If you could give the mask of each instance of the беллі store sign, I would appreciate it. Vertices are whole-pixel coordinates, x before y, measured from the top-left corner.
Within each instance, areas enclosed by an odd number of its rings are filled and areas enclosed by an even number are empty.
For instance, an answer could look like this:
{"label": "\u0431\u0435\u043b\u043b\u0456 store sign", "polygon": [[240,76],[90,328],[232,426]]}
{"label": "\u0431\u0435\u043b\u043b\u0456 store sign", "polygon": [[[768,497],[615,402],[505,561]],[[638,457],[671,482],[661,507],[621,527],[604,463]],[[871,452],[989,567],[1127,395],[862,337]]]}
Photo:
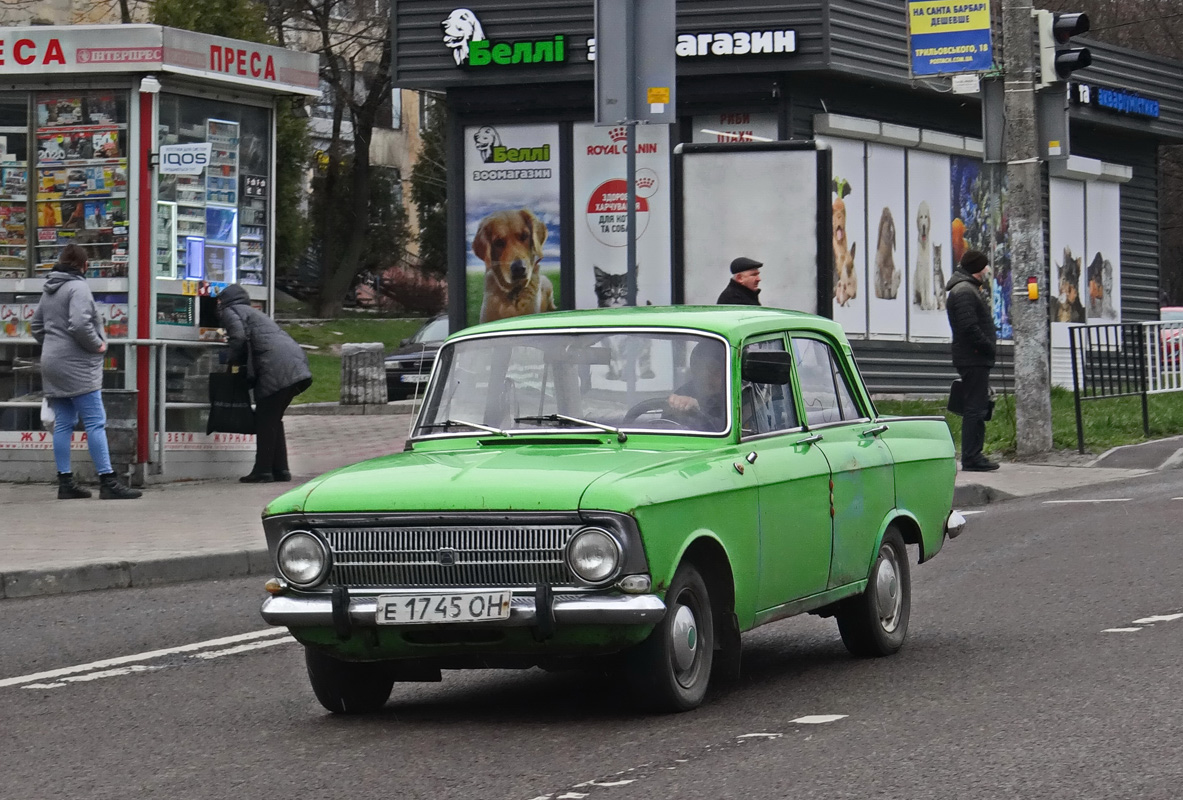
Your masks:
{"label": "\u0431\u0435\u043b\u043b\u0456 store sign", "polygon": [[150,25],[79,25],[75,26],[40,26],[25,28],[0,28],[0,76],[37,79],[48,75],[171,72],[229,83],[298,94],[318,94],[318,61],[315,55],[271,46]]}

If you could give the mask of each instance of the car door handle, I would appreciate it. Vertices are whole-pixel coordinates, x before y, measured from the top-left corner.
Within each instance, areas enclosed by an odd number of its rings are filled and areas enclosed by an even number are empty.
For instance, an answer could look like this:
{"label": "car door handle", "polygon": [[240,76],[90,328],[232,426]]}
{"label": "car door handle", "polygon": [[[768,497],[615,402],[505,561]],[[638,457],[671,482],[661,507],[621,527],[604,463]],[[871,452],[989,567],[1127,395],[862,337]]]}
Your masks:
{"label": "car door handle", "polygon": [[819,434],[813,434],[795,442],[795,445],[810,445],[822,441],[823,436]]}
{"label": "car door handle", "polygon": [[866,430],[861,433],[862,436],[877,436],[880,434],[889,430],[889,425],[885,424],[882,424]]}

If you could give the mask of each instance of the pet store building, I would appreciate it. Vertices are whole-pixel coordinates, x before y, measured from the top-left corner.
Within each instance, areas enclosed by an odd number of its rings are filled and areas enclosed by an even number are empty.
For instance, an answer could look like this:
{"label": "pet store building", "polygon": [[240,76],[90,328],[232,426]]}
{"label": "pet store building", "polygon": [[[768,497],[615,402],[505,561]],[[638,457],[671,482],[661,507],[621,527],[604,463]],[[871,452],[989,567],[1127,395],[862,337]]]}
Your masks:
{"label": "pet store building", "polygon": [[[104,386],[113,461],[134,480],[163,475],[171,479],[228,475],[253,459],[253,436],[206,435],[204,417],[208,402],[208,374],[218,361],[216,293],[231,282],[245,285],[254,305],[270,311],[274,297],[275,104],[319,95],[318,57],[270,46],[149,25],[0,27],[0,481],[52,476],[52,436],[41,427],[39,350],[28,329],[46,276],[64,245],[76,242],[88,252],[88,280],[110,342],[105,364]],[[89,467],[83,433],[75,433],[75,465],[84,473]]]}
{"label": "pet store building", "polygon": [[[1010,339],[1013,283],[1006,229],[1004,167],[985,161],[981,93],[954,94],[948,78],[911,79],[905,3],[868,0],[757,0],[742,6],[702,0],[678,0],[676,7],[676,123],[638,126],[636,156],[637,303],[713,303],[729,279],[728,262],[740,254],[763,262],[762,303],[830,315],[848,331],[868,383],[878,392],[946,391],[952,371],[942,285],[965,248],[981,249],[991,255],[993,315],[1001,340]],[[472,1],[462,8],[440,0],[400,0],[394,7],[394,78],[400,87],[440,92],[449,116],[448,193],[450,311],[455,327],[478,322],[501,297],[485,283],[487,221],[510,209],[531,229],[541,257],[539,289],[515,313],[621,304],[626,266],[624,128],[594,125],[594,3]],[[1093,66],[1072,74],[1070,156],[1049,163],[1045,174],[1046,238],[1056,318],[1052,324],[1053,349],[1066,347],[1069,322],[1156,320],[1159,306],[1159,194],[1156,166],[1159,145],[1183,143],[1183,63],[1092,42]],[[819,193],[814,175],[802,184],[758,176],[747,192],[737,195],[686,177],[691,152],[706,142],[814,140],[829,146],[829,171],[813,234],[768,212]],[[1066,360],[1053,353],[1055,378],[1063,380]],[[694,220],[726,220],[705,229]]]}

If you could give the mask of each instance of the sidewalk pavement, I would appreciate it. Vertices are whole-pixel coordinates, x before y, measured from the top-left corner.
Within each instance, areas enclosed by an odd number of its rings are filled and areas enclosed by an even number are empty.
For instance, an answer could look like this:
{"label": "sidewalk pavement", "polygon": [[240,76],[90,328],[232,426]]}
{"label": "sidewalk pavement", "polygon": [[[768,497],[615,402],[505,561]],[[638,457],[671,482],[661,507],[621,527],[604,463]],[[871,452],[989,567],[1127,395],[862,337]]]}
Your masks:
{"label": "sidewalk pavement", "polygon": [[[260,519],[261,508],[293,484],[242,484],[233,479],[152,485],[139,500],[118,502],[56,501],[56,489],[46,484],[0,484],[0,599],[114,588],[140,587],[174,582],[260,575],[260,585],[273,574],[265,549]],[[1004,463],[996,473],[957,473],[954,507],[963,508],[1024,496],[1120,480],[1179,465],[1183,458],[1183,436],[1117,449],[1095,458],[1057,452],[1041,463]],[[292,471],[297,482],[337,467],[379,455],[401,451],[412,418],[397,408],[345,415],[323,408],[292,412],[285,420]]]}

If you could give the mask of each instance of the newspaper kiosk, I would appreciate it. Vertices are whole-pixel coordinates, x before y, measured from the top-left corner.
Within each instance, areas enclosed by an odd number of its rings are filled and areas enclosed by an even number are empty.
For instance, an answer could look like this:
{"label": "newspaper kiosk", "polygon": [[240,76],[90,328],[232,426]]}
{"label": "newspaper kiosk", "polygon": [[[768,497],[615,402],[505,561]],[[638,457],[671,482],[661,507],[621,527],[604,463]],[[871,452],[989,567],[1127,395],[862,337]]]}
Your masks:
{"label": "newspaper kiosk", "polygon": [[[40,429],[39,351],[28,330],[45,278],[64,244],[78,243],[89,252],[88,278],[110,342],[104,377],[116,462],[134,481],[159,476],[171,480],[232,474],[253,457],[253,436],[205,435],[206,379],[219,360],[214,297],[222,286],[242,283],[259,309],[273,310],[274,244],[275,104],[318,94],[318,60],[313,54],[151,25],[98,25],[58,27],[0,28],[0,481],[52,477],[51,434]],[[82,453],[74,464],[84,473],[90,462]],[[86,449],[81,431],[74,447]]]}

